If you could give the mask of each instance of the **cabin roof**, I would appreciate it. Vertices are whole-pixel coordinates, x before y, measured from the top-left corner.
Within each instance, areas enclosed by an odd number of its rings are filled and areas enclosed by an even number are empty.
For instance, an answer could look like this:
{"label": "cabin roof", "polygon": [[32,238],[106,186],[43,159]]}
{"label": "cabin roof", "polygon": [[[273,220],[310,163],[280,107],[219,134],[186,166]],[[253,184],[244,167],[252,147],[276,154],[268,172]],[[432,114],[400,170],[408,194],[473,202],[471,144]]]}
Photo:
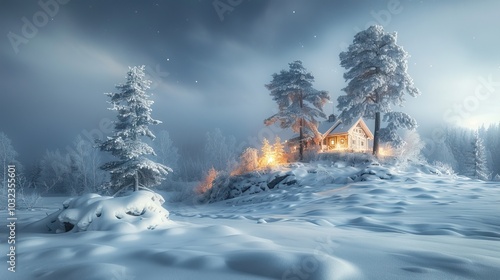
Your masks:
{"label": "cabin roof", "polygon": [[330,122],[326,121],[321,123],[318,127],[318,130],[323,133],[323,138],[329,135],[336,135],[348,133],[359,124],[360,126],[366,134],[369,140],[374,138],[372,133],[362,118],[360,118],[350,123],[343,123],[340,119],[334,122]]}

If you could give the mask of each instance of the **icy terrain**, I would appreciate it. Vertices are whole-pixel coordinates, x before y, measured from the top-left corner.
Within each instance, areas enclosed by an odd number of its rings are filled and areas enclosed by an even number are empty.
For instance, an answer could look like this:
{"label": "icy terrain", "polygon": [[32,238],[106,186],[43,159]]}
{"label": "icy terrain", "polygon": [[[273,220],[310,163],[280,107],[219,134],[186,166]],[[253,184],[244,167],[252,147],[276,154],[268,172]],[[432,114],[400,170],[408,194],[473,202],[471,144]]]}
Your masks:
{"label": "icy terrain", "polygon": [[[244,193],[237,197],[208,204],[195,200],[179,203],[168,203],[169,192],[163,194],[167,201],[163,206],[170,212],[170,221],[157,226],[154,230],[129,230],[119,227],[109,229],[62,233],[42,233],[19,229],[17,235],[17,273],[11,273],[4,267],[0,273],[0,279],[226,279],[423,279],[498,279],[500,272],[500,219],[498,215],[500,199],[500,184],[449,176],[425,165],[415,165],[405,169],[369,164],[352,166],[348,164],[323,162],[302,165],[298,164],[276,171],[276,174],[290,174],[295,182],[280,185],[262,192]],[[67,198],[43,198],[43,207],[33,212],[18,210],[19,224],[25,226],[43,218],[59,209]],[[256,175],[248,181],[255,186],[265,178],[271,180],[270,174]],[[6,213],[2,210],[0,219],[6,220]],[[6,252],[5,242],[1,252]]]}

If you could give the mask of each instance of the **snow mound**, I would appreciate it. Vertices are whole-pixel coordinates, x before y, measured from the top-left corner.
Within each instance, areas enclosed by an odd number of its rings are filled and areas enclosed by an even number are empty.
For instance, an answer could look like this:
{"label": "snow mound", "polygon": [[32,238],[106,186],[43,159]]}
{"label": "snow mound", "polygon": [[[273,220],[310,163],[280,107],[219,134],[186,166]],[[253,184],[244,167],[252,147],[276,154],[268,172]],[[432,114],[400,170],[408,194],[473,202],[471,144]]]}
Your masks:
{"label": "snow mound", "polygon": [[161,206],[165,201],[161,195],[147,191],[137,191],[128,196],[122,197],[117,197],[103,196],[96,194],[86,194],[79,197],[70,198],[63,202],[63,208],[51,214],[39,221],[28,225],[27,229],[35,231],[45,231],[58,233],[67,232],[98,231],[133,231],[149,229],[154,229],[160,225],[171,223],[169,219],[169,212]]}
{"label": "snow mound", "polygon": [[223,200],[239,197],[245,195],[250,195],[273,189],[278,189],[286,186],[295,185],[297,182],[296,175],[291,171],[279,170],[277,171],[269,171],[266,173],[252,172],[241,175],[231,176],[224,174],[221,175],[214,180],[212,188],[202,195],[200,202],[206,202],[210,203]]}
{"label": "snow mound", "polygon": [[[316,162],[306,163],[295,163],[284,166],[277,167],[264,171],[254,172],[233,176],[226,174],[219,175],[213,182],[213,187],[198,198],[200,203],[211,203],[241,197],[248,197],[256,194],[273,190],[284,189],[296,187],[316,187],[331,184],[341,186],[357,182],[363,182],[398,181],[402,178],[409,179],[403,174],[428,174],[438,176],[447,176],[437,169],[427,164],[417,163],[407,164],[403,167],[391,162],[388,160],[380,162],[374,159],[370,159],[365,155],[359,155],[358,158],[352,156],[334,161],[325,160]],[[387,190],[376,190],[374,192],[384,192]]]}

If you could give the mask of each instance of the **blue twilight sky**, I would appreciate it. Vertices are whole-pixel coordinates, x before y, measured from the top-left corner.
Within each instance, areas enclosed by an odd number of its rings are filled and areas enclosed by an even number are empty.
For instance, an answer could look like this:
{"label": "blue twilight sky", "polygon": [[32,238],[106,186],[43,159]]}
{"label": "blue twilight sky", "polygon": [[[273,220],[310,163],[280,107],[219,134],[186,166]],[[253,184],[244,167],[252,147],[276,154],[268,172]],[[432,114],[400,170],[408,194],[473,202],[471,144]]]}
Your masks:
{"label": "blue twilight sky", "polygon": [[128,66],[146,64],[153,83],[154,101],[153,116],[165,122],[156,129],[168,129],[176,145],[185,150],[202,146],[205,131],[220,127],[225,134],[235,135],[239,142],[251,142],[249,137],[267,134],[262,121],[277,110],[264,86],[271,78],[271,74],[287,67],[288,62],[300,59],[316,78],[315,88],[329,91],[333,102],[324,109],[330,114],[344,85],[338,54],[350,43],[357,32],[374,23],[383,25],[387,31],[398,31],[398,42],[410,53],[409,72],[422,95],[415,99],[408,97],[404,110],[416,118],[424,134],[446,122],[472,126],[500,121],[500,56],[499,51],[500,1],[362,0],[352,1],[315,0],[263,1],[252,0],[164,1],[102,1],[52,0],[30,1],[2,0],[0,4],[0,48],[1,81],[0,86],[0,127],[13,141],[23,160],[37,159],[47,149],[64,148],[79,134],[98,133],[100,120],[115,117],[107,108],[105,92],[113,91],[115,84],[123,82]]}

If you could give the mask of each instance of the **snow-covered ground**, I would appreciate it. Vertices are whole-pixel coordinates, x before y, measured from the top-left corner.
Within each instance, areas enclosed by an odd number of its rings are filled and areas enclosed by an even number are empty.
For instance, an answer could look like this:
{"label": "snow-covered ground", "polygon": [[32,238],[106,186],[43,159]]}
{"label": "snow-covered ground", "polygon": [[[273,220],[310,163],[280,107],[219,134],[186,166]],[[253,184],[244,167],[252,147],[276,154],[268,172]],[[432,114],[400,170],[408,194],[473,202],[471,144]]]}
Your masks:
{"label": "snow-covered ground", "polygon": [[[0,279],[184,279],[383,279],[499,279],[500,271],[500,184],[438,174],[431,167],[415,165],[401,172],[395,168],[366,164],[353,167],[345,164],[323,162],[290,167],[280,172],[292,174],[297,183],[209,204],[200,204],[195,201],[171,203],[165,203],[164,207],[169,210],[171,222],[158,226],[153,230],[134,231],[121,228],[99,231],[86,231],[62,233],[38,233],[20,229],[17,233],[17,264],[15,273],[8,272],[4,253]],[[59,209],[67,198],[44,198],[38,211],[17,211],[19,226],[34,222]],[[2,210],[0,219],[6,221],[6,212]],[[8,252],[6,245],[2,242],[1,252]]]}

